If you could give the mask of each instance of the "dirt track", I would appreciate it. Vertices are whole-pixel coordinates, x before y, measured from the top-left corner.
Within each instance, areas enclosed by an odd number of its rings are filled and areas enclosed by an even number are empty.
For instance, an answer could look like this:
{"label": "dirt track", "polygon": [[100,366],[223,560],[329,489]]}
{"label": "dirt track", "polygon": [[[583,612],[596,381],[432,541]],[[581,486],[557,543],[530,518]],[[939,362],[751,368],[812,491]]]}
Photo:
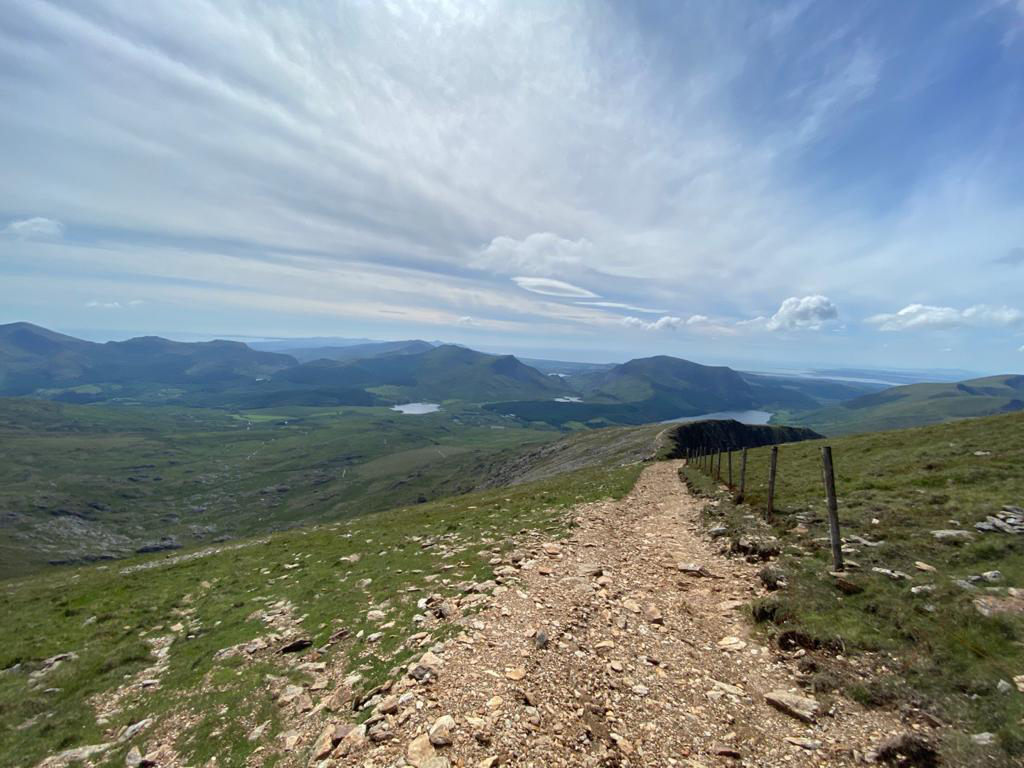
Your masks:
{"label": "dirt track", "polygon": [[[438,651],[435,669],[420,682],[406,676],[379,705],[365,740],[355,732],[335,749],[327,764],[354,766],[575,766],[854,765],[878,742],[900,730],[899,722],[842,698],[819,699],[814,722],[806,722],[767,703],[765,694],[779,690],[805,698],[812,695],[799,688],[795,656],[767,648],[751,636],[741,606],[762,592],[755,565],[723,556],[698,528],[699,504],[678,480],[678,462],[660,462],[645,469],[633,491],[622,501],[583,505],[573,511],[577,524],[570,540],[529,547],[516,554],[518,575],[477,615],[463,619],[467,632]],[[685,564],[701,566],[709,576],[679,570]],[[440,719],[432,744],[424,734]],[[495,570],[511,573],[510,564]]]}

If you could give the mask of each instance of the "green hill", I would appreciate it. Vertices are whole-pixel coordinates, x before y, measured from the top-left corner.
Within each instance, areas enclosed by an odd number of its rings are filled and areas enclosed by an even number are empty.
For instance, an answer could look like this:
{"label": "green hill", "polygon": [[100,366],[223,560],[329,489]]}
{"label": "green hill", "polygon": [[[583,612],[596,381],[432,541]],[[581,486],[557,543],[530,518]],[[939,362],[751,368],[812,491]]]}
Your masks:
{"label": "green hill", "polygon": [[485,354],[460,346],[445,345],[417,354],[401,354],[349,361],[318,360],[279,372],[272,378],[275,386],[285,382],[296,385],[324,387],[340,386],[364,388],[397,401],[421,400],[436,401],[459,400],[476,403],[513,399],[554,398],[569,391],[558,377],[546,376],[509,355],[503,356]]}
{"label": "green hill", "polygon": [[290,356],[271,352],[258,352],[241,343],[223,340],[195,343],[176,342],[157,337],[143,337],[121,342],[94,343],[59,334],[27,323],[0,325],[0,395],[34,395],[76,402],[86,402],[117,398],[169,399],[182,391],[221,389],[257,381],[297,362]]}
{"label": "green hill", "polygon": [[786,417],[787,423],[804,425],[826,434],[837,435],[942,423],[959,419],[984,416],[1024,409],[1024,375],[1003,375],[952,383],[927,383],[898,386],[825,408],[803,413],[796,413]]}

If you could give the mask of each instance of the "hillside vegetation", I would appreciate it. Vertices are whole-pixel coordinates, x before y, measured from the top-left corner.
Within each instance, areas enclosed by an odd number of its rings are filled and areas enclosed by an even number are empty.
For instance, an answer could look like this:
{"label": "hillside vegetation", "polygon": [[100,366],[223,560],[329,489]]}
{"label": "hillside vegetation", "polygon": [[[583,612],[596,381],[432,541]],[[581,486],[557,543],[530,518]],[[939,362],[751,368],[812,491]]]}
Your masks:
{"label": "hillside vegetation", "polygon": [[461,409],[408,417],[382,408],[317,409],[293,407],[228,414],[218,410],[172,407],[79,406],[20,398],[0,399],[0,578],[22,574],[50,563],[121,557],[141,549],[170,548],[275,530],[304,523],[355,516],[382,509],[469,491],[486,484],[494,472],[503,471],[497,457],[560,436],[552,430],[522,428],[489,414]]}
{"label": "hillside vegetation", "polygon": [[[202,765],[215,756],[219,766],[242,766],[257,747],[263,751],[262,764],[272,765],[283,756],[281,733],[285,713],[304,706],[295,686],[302,683],[344,717],[397,667],[458,628],[448,623],[420,624],[418,600],[434,593],[438,600],[464,596],[467,586],[491,577],[490,560],[524,529],[542,530],[544,537],[559,538],[568,523],[561,511],[580,502],[624,495],[634,484],[640,464],[624,467],[604,466],[556,475],[547,480],[458,497],[189,553],[57,571],[0,585],[0,756],[0,768],[36,765],[44,756],[84,745],[108,744],[101,763],[122,766],[130,745],[157,738],[170,741],[188,765]],[[316,664],[298,663],[303,655],[278,652],[293,639],[319,651]],[[117,741],[115,736],[133,724],[141,736]],[[166,648],[163,659],[154,665],[153,651]]]}
{"label": "hillside vegetation", "polygon": [[1024,410],[1024,375],[1003,375],[970,380],[957,383],[924,383],[900,386],[860,397],[822,409],[807,412],[779,415],[789,423],[805,425],[829,435],[857,433],[941,423],[967,418]]}
{"label": "hillside vegetation", "polygon": [[[943,425],[828,440],[834,455],[840,516],[849,573],[840,581],[829,575],[831,560],[823,495],[820,450],[824,440],[782,446],[779,451],[774,523],[758,523],[766,503],[768,448],[749,451],[747,504],[736,507],[694,467],[683,470],[693,485],[716,497],[718,504],[705,510],[709,526],[725,525],[731,540],[767,541],[782,552],[773,569],[789,584],[755,608],[754,614],[781,643],[809,648],[814,661],[807,667],[821,690],[839,687],[870,706],[903,707],[909,719],[933,717],[972,733],[991,733],[1010,766],[1024,757],[1024,570],[1024,534],[979,531],[974,525],[1010,506],[1024,506],[1024,414],[1012,414]],[[859,677],[838,676],[825,651],[862,655],[863,672]],[[951,753],[968,755],[975,746],[964,736]]]}

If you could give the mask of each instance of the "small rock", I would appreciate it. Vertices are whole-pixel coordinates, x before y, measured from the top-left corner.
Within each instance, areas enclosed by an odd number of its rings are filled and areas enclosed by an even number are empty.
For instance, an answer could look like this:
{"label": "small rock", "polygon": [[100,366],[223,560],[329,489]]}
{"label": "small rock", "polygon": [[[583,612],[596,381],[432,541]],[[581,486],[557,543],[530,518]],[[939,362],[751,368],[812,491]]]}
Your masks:
{"label": "small rock", "polygon": [[987,731],[971,735],[972,740],[975,743],[982,746],[992,746],[995,742],[995,734]]}
{"label": "small rock", "polygon": [[929,564],[922,561],[915,561],[914,565],[916,569],[920,571],[925,572],[933,573],[937,571],[935,567]]}
{"label": "small rock", "polygon": [[526,675],[526,671],[524,667],[505,668],[505,677],[510,680],[515,681],[522,680]]}
{"label": "small rock", "polygon": [[795,694],[782,690],[775,690],[764,695],[767,702],[784,713],[809,723],[815,722],[819,709],[819,704],[815,699]]}
{"label": "small rock", "polygon": [[746,643],[739,638],[734,636],[726,636],[717,642],[718,647],[724,650],[729,650],[736,651],[741,650],[746,647]]}
{"label": "small rock", "polygon": [[427,733],[422,733],[410,742],[406,751],[406,758],[410,764],[416,768],[425,768],[430,760],[435,756],[435,749]]}
{"label": "small rock", "polygon": [[534,644],[537,649],[542,650],[546,649],[549,644],[549,639],[547,633],[542,629],[538,629],[534,635]]}
{"label": "small rock", "polygon": [[311,647],[313,643],[311,639],[307,637],[301,637],[288,642],[279,649],[279,653],[286,654],[301,651]]}
{"label": "small rock", "polygon": [[560,545],[556,543],[546,543],[542,545],[543,551],[547,554],[552,556],[557,555],[561,553],[562,549]]}
{"label": "small rock", "polygon": [[649,604],[644,609],[644,615],[648,622],[659,625],[664,624],[664,619],[659,609],[654,604]]}
{"label": "small rock", "polygon": [[931,531],[932,536],[939,541],[947,541],[953,543],[969,540],[974,537],[969,531],[957,529],[942,529]]}
{"label": "small rock", "polygon": [[793,745],[809,751],[812,750],[820,749],[822,745],[819,741],[811,739],[795,737],[786,737],[785,741]]}
{"label": "small rock", "polygon": [[453,717],[449,715],[443,715],[437,719],[428,731],[428,737],[431,744],[436,747],[450,746],[452,743],[452,732],[457,725]]}
{"label": "small rock", "polygon": [[132,746],[125,756],[125,764],[126,768],[142,768],[144,759],[138,746]]}

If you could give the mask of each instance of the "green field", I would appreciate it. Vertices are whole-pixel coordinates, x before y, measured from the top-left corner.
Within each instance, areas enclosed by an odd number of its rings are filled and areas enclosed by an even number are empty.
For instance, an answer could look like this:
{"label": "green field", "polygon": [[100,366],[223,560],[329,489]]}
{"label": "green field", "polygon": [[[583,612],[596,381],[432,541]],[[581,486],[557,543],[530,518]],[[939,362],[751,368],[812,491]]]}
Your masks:
{"label": "green field", "polygon": [[82,406],[19,398],[0,399],[0,578],[24,574],[53,562],[74,562],[124,556],[146,546],[165,547],[215,541],[318,521],[332,520],[469,491],[487,483],[486,468],[499,456],[561,437],[554,429],[529,427],[474,408],[451,402],[440,413],[410,416],[382,408],[284,408],[237,413],[184,407]]}
{"label": "green field", "polygon": [[[568,524],[560,511],[581,501],[623,496],[634,484],[641,465],[578,470],[536,482],[368,515],[362,518],[231,544],[200,558],[175,562],[175,556],[160,555],[110,564],[61,569],[0,585],[0,742],[0,767],[33,765],[46,755],[71,747],[104,742],[120,727],[154,717],[141,738],[172,730],[177,751],[190,765],[200,765],[216,754],[219,766],[241,766],[257,744],[274,745],[281,718],[266,675],[288,680],[313,679],[270,649],[248,661],[240,657],[214,659],[216,652],[266,634],[267,629],[253,612],[286,601],[295,608],[295,628],[320,648],[340,628],[350,634],[327,649],[320,659],[361,674],[357,693],[382,682],[391,668],[409,659],[416,649],[405,642],[418,629],[412,620],[418,598],[430,593],[456,594],[458,582],[490,578],[488,560],[524,528],[539,529],[559,538]],[[175,635],[158,691],[132,689],[105,724],[97,723],[96,701],[110,701],[111,693],[152,662],[146,638]],[[369,607],[384,604],[394,625],[374,642],[357,634],[378,628],[365,617]],[[44,659],[68,651],[78,655],[34,682],[30,676]],[[130,741],[108,751],[103,765],[122,766]],[[266,721],[266,737],[255,743],[246,738],[248,731]],[[274,763],[273,745],[263,764]],[[355,564],[341,559],[360,554]]]}
{"label": "green field", "polygon": [[[719,497],[719,505],[707,509],[707,523],[727,525],[733,538],[744,535],[773,540],[783,551],[776,564],[790,583],[754,611],[772,637],[788,633],[821,657],[814,682],[823,692],[838,686],[866,704],[914,712],[925,712],[957,727],[945,746],[951,765],[1019,765],[1024,753],[1024,697],[1012,680],[1024,673],[1024,600],[1016,590],[1024,589],[1024,535],[976,532],[973,525],[1007,505],[1024,506],[1024,414],[1012,414],[937,426],[786,445],[780,447],[774,521],[770,527],[758,522],[765,507],[769,448],[749,451],[747,504],[736,507],[695,468],[683,469],[695,486]],[[863,591],[850,595],[837,589],[832,575],[820,455],[824,443],[833,447],[842,531],[854,564],[846,578]],[[966,529],[971,539],[958,543],[933,537],[931,530]],[[995,733],[998,746],[988,751],[974,745],[967,734]],[[829,650],[854,656],[859,675],[846,665],[829,663]],[[1000,571],[1000,579],[959,585],[989,571]],[[876,567],[908,574],[898,581],[871,570]],[[935,573],[917,569],[915,561],[933,566]]]}

